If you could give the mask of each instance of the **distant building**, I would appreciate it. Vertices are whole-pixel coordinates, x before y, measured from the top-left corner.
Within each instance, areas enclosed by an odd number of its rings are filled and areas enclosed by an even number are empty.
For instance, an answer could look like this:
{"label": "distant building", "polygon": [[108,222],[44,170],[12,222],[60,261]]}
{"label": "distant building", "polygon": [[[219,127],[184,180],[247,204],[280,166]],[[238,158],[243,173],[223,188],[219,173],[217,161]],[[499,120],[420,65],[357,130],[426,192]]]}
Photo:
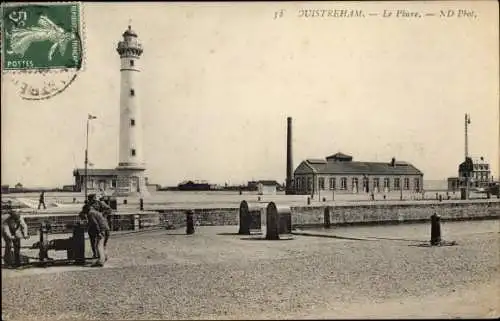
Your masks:
{"label": "distant building", "polygon": [[393,158],[390,162],[367,162],[353,161],[353,157],[342,153],[337,153],[322,159],[308,159],[300,163],[294,173],[294,181],[296,194],[314,194],[323,190],[333,190],[345,193],[364,193],[372,192],[376,193],[405,190],[406,191],[421,192],[423,185],[423,173],[410,163],[402,161],[397,161]]}
{"label": "distant building", "polygon": [[493,177],[491,175],[491,171],[490,164],[485,161],[483,157],[478,158],[474,158],[468,157],[467,160],[459,165],[458,172],[459,176],[455,178],[449,178],[449,183],[450,181],[454,182],[458,181],[459,187],[463,187],[466,186],[466,178],[469,173],[469,187],[482,188],[487,187],[493,181]]}
{"label": "distant building", "polygon": [[277,188],[280,184],[274,180],[261,180],[257,182],[257,186],[258,194],[261,195],[272,195],[276,194]]}
{"label": "distant building", "polygon": [[212,189],[212,185],[210,184],[206,181],[202,181],[194,180],[196,181],[190,180],[182,182],[178,185],[178,189],[182,191],[207,191]]}
{"label": "distant building", "polygon": [[472,184],[475,187],[486,187],[493,179],[491,173],[490,164],[485,161],[483,157],[476,159],[473,158]]}
{"label": "distant building", "polygon": [[23,191],[24,189],[23,185],[22,184],[18,182],[14,187],[14,190],[17,192]]}
{"label": "distant building", "polygon": [[1,193],[4,194],[10,193],[9,192],[9,185],[1,185]]}
{"label": "distant building", "polygon": [[252,191],[257,191],[258,189],[258,181],[248,181],[247,184],[247,190]]}

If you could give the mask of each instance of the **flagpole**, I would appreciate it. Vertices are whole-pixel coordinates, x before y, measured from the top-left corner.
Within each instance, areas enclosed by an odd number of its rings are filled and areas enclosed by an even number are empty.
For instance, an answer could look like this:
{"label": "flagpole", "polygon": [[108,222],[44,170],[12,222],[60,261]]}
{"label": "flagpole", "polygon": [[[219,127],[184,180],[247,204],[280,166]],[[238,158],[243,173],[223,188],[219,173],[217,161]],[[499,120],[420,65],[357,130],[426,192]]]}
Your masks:
{"label": "flagpole", "polygon": [[86,140],[85,155],[85,159],[84,178],[84,190],[85,200],[87,200],[87,196],[88,190],[87,191],[88,173],[88,146],[89,128],[89,124],[91,119],[95,119],[96,117],[89,114],[88,115],[88,116],[86,124]]}

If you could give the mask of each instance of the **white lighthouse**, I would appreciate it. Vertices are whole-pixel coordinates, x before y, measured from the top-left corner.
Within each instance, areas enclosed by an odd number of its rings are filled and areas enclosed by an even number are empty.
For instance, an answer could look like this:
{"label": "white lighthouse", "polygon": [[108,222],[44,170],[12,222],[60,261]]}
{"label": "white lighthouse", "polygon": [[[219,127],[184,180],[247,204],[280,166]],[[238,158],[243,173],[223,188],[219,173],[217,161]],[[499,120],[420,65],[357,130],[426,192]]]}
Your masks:
{"label": "white lighthouse", "polygon": [[116,194],[119,196],[144,196],[148,194],[144,175],[145,167],[143,155],[143,138],[141,112],[141,106],[139,99],[141,96],[141,90],[138,86],[138,79],[141,73],[140,62],[140,57],[143,52],[142,44],[139,41],[136,33],[128,25],[128,29],[123,34],[123,40],[119,42],[116,50],[120,56],[121,64],[120,70],[121,74],[120,117],[119,160],[117,171],[117,179]]}

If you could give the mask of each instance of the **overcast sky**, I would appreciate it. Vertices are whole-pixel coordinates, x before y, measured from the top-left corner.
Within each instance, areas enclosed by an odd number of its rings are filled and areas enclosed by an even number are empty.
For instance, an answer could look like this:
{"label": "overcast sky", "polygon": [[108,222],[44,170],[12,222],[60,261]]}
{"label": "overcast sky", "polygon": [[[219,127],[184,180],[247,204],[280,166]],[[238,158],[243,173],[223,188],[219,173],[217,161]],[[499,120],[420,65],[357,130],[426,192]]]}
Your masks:
{"label": "overcast sky", "polygon": [[[296,167],[305,158],[321,158],[340,151],[351,155],[358,161],[390,161],[391,157],[411,162],[424,172],[424,179],[443,179],[457,174],[457,167],[464,157],[464,113],[471,114],[469,149],[472,156],[482,156],[491,163],[497,178],[499,163],[499,125],[498,2],[446,2],[423,5],[409,2],[364,4],[347,3],[224,3],[220,4],[156,3],[142,4],[84,3],[86,67],[71,86],[59,95],[45,101],[27,101],[21,99],[10,75],[2,77],[2,184],[22,183],[26,186],[60,186],[73,183],[72,169],[84,166],[85,124],[88,112],[98,117],[92,124],[89,142],[89,157],[95,168],[114,168],[118,162],[120,60],[115,48],[130,19],[143,44],[141,84],[136,90],[141,101],[144,124],[144,153],[150,182],[172,186],[185,179],[201,179],[216,183],[240,184],[253,179],[275,179],[283,183],[286,173],[286,116],[293,117],[293,160]],[[299,8],[358,9],[381,12],[385,9],[419,9],[431,12],[447,9],[473,8],[477,19],[444,19],[429,17],[417,19],[372,17],[360,18],[297,18]],[[274,11],[286,7],[284,18],[274,20]]]}

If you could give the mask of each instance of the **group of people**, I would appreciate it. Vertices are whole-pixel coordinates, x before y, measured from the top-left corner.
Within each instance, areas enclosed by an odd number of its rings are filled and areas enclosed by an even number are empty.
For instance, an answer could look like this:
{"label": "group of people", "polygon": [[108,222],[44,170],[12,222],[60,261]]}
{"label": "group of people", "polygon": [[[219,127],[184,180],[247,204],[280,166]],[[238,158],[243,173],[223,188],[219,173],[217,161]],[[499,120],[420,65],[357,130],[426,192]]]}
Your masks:
{"label": "group of people", "polygon": [[102,267],[108,258],[106,249],[110,234],[110,220],[112,211],[110,207],[102,200],[97,199],[96,194],[89,194],[85,204],[80,213],[80,218],[87,220],[88,224],[87,228],[93,256],[98,261],[93,265]]}

